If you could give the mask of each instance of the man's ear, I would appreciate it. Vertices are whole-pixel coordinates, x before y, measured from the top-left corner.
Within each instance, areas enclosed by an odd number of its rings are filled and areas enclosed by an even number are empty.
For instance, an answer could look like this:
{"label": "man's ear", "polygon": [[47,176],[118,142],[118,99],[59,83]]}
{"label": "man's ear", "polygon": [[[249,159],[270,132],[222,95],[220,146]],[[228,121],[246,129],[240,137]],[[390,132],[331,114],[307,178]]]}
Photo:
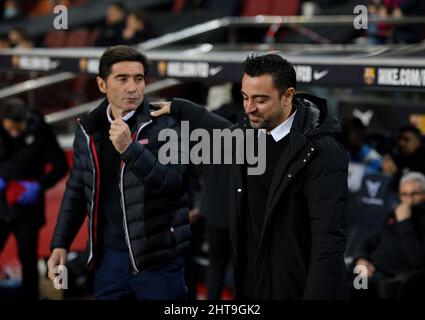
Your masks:
{"label": "man's ear", "polygon": [[107,85],[105,80],[102,78],[98,76],[97,75],[96,79],[98,86],[99,90],[104,94],[106,94],[107,89]]}
{"label": "man's ear", "polygon": [[289,87],[284,93],[281,98],[283,101],[284,107],[290,106],[292,104],[292,100],[295,94],[295,89],[293,87]]}

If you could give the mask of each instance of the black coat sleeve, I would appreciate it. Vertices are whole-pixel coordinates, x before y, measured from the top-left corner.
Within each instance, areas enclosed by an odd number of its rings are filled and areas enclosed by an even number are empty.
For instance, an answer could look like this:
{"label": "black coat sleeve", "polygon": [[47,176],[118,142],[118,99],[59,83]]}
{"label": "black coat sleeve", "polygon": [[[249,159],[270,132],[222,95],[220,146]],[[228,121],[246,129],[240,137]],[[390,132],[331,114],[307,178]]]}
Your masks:
{"label": "black coat sleeve", "polygon": [[421,218],[416,220],[416,226],[412,218],[399,222],[395,226],[397,234],[400,241],[400,244],[408,260],[410,265],[414,268],[420,268],[425,266],[425,243],[424,239],[425,233],[425,220],[422,213]]}
{"label": "black coat sleeve", "polygon": [[371,256],[378,246],[381,241],[381,230],[378,230],[370,235],[366,238],[359,242],[359,243],[356,247],[354,252],[353,257],[354,262],[362,258],[371,261]]}
{"label": "black coat sleeve", "polygon": [[[133,141],[121,156],[122,159],[134,174],[138,177],[143,180],[147,187],[152,191],[156,193],[164,194],[168,196],[173,195],[177,195],[186,190],[187,181],[185,175],[187,168],[188,167],[179,161],[175,163],[164,164],[159,161],[158,157],[144,146],[136,141]],[[181,137],[176,133],[180,130],[175,125],[175,121],[169,116],[167,127],[177,134],[167,142],[172,150],[171,152],[176,152],[178,155],[178,159],[181,159],[181,155],[184,151],[180,146]]]}
{"label": "black coat sleeve", "polygon": [[343,299],[347,298],[346,281],[346,271],[343,257],[346,244],[345,223],[345,209],[347,198],[347,182],[348,160],[345,152],[340,144],[330,137],[325,137],[317,144],[318,150],[311,162],[305,176],[305,195],[309,212],[312,247],[311,246],[310,262],[304,295],[304,299]]}
{"label": "black coat sleeve", "polygon": [[64,152],[59,145],[53,132],[51,128],[46,124],[44,126],[44,136],[45,138],[43,142],[42,147],[46,159],[48,163],[52,166],[51,170],[41,177],[39,181],[40,184],[44,190],[49,188],[56,184],[60,179],[64,177],[67,172],[68,168],[66,157]]}
{"label": "black coat sleeve", "polygon": [[174,117],[180,121],[188,121],[190,126],[191,130],[202,128],[211,131],[214,129],[220,129],[229,128],[233,126],[231,122],[224,118],[214,113],[209,111],[205,108],[185,99],[173,98],[171,105],[171,113]]}
{"label": "black coat sleeve", "polygon": [[53,235],[50,247],[51,249],[58,248],[62,248],[69,249],[72,243],[83,223],[87,213],[86,210],[86,200],[84,194],[84,186],[83,181],[84,165],[83,161],[84,155],[88,156],[88,145],[83,143],[86,141],[80,128],[78,128],[76,134],[73,147],[74,149],[73,163],[67,183],[55,229]]}

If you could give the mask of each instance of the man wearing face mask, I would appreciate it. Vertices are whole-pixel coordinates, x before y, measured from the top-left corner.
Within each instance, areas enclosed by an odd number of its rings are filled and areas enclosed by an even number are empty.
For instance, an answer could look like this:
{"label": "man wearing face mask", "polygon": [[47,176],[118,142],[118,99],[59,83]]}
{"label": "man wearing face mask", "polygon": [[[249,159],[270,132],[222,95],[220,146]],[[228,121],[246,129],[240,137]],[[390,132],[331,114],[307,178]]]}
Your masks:
{"label": "man wearing face mask", "polygon": [[[3,13],[2,15],[4,19],[8,21],[15,20],[16,20],[22,17],[22,13],[21,10],[22,6],[21,1],[17,0],[5,0],[4,2],[3,9]],[[0,2],[0,6],[2,4],[1,0]]]}
{"label": "man wearing face mask", "polygon": [[[23,298],[27,300],[37,299],[38,293],[37,253],[38,237],[38,231],[44,223],[44,191],[57,183],[67,173],[67,165],[65,155],[58,143],[51,129],[44,121],[42,115],[28,110],[27,106],[20,99],[11,99],[0,105],[1,120],[0,125],[0,252],[11,232],[16,237],[23,276],[22,280]],[[49,163],[50,169],[45,169]]]}

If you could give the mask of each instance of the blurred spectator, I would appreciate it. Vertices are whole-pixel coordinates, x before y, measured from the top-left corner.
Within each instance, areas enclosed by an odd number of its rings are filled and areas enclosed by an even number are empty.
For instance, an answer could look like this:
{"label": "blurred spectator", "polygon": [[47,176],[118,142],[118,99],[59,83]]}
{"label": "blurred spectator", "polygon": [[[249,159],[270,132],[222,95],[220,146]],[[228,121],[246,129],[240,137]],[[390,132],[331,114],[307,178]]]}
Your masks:
{"label": "blurred spectator", "polygon": [[[389,26],[385,23],[381,23],[369,22],[368,26],[367,35],[367,40],[369,44],[383,44],[388,42],[389,32]],[[368,7],[368,11],[369,17],[374,18],[384,18],[388,17],[388,12],[384,5],[383,6],[382,0],[371,0]]]}
{"label": "blurred spectator", "polygon": [[[409,25],[391,26],[385,23],[369,23],[368,34],[368,42],[372,44],[397,43],[416,43],[422,40],[423,33],[417,31],[423,30],[423,25]],[[389,17],[400,18],[411,15],[425,15],[425,1],[409,0],[371,0],[368,9],[369,15],[381,18],[385,18]]]}
{"label": "blurred spectator", "polygon": [[410,172],[402,177],[399,186],[399,195],[401,203],[395,209],[388,217],[380,230],[373,234],[360,244],[355,255],[355,264],[365,266],[367,269],[368,282],[369,288],[368,293],[372,298],[376,296],[379,284],[387,278],[392,278],[403,273],[425,267],[425,177],[422,173],[416,172]]}
{"label": "blurred spectator", "polygon": [[[385,0],[388,7],[388,3],[392,2],[393,10],[393,14],[395,17],[410,16],[408,15],[423,16],[425,13],[425,1],[413,0]],[[395,29],[393,37],[394,37],[393,42],[406,44],[413,43],[417,43],[421,41],[423,37],[424,28],[423,24],[417,24],[413,25],[405,25],[397,26]]]}
{"label": "blurred spectator", "polygon": [[126,26],[126,10],[123,4],[116,2],[112,2],[108,7],[106,13],[104,25],[101,28],[99,36],[96,40],[95,46],[102,47],[107,47],[115,45],[120,44],[123,31]]}
{"label": "blurred spectator", "polygon": [[[206,217],[206,221],[209,247],[209,257],[210,263],[207,270],[207,298],[210,300],[221,300],[222,290],[226,281],[226,275],[231,259],[230,226],[228,195],[229,192],[227,188],[221,188],[217,189],[217,186],[227,186],[230,173],[230,165],[209,165],[204,167],[203,173],[204,183],[202,210]],[[244,115],[240,82],[232,85],[232,101],[213,111],[215,113],[225,118],[233,123],[241,122]]]}
{"label": "blurred spectator", "polygon": [[33,43],[28,39],[27,38],[23,30],[16,28],[14,28],[10,30],[8,34],[8,38],[12,47],[15,48],[25,48],[25,49],[33,47]]}
{"label": "blurred spectator", "polygon": [[[203,173],[200,166],[190,163],[187,168],[187,174],[189,178],[188,185],[189,216],[191,227],[191,241],[189,249],[184,256],[185,266],[185,277],[187,289],[187,298],[194,301],[198,296],[197,283],[203,280],[204,273],[197,260],[198,257],[203,255],[203,246],[205,242],[205,223],[204,214],[201,210],[201,198],[203,185],[202,178]],[[181,92],[180,97],[194,101],[204,107],[207,103],[209,88],[204,82],[196,81],[182,83],[180,87]]]}
{"label": "blurred spectator", "polygon": [[350,162],[358,163],[366,165],[365,174],[377,173],[381,172],[382,160],[382,156],[378,152],[365,142],[366,138],[366,127],[359,118],[355,117],[344,120],[342,127],[342,133],[343,143],[348,152],[349,152]]}
{"label": "blurred spectator", "polygon": [[[0,251],[1,251],[10,233],[15,233],[23,275],[22,284],[24,299],[32,300],[37,299],[38,293],[37,249],[38,243],[38,231],[45,221],[44,216],[44,191],[56,184],[67,173],[67,163],[64,153],[58,144],[52,130],[44,121],[42,116],[38,113],[29,111],[23,101],[16,99],[11,99],[2,104],[0,128]],[[50,170],[46,171],[46,164],[51,166]]]}
{"label": "blurred spectator", "polygon": [[7,0],[4,2],[3,13],[3,18],[8,21],[18,19],[22,17],[22,8],[21,1],[15,0]]}
{"label": "blurred spectator", "polygon": [[411,125],[407,125],[399,129],[397,144],[397,153],[393,158],[389,155],[385,155],[383,160],[382,167],[384,173],[394,177],[395,186],[397,186],[401,176],[410,171],[417,171],[425,174],[425,148],[422,139],[421,133],[419,129]]}
{"label": "blurred spectator", "polygon": [[145,41],[151,37],[151,32],[150,27],[145,15],[141,10],[137,12],[132,12],[128,14],[126,21],[126,26],[122,33],[122,44],[133,45]]}

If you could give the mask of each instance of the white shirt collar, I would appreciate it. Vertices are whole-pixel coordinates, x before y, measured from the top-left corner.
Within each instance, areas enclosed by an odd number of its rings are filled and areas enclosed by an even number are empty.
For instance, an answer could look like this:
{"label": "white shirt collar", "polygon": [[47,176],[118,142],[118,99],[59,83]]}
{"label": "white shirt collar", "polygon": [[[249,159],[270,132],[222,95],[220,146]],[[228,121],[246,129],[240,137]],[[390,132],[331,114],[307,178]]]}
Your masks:
{"label": "white shirt collar", "polygon": [[297,111],[295,111],[292,115],[274,129],[267,133],[265,129],[260,129],[258,132],[259,135],[261,131],[262,132],[267,134],[271,134],[275,141],[276,142],[280,141],[282,139],[287,135],[289,134],[295,115]]}
{"label": "white shirt collar", "polygon": [[[115,120],[113,120],[112,115],[110,104],[109,104],[106,111],[107,117],[109,122],[111,123]],[[134,115],[135,111],[136,110],[132,110],[123,117],[122,118],[123,121],[127,121],[129,119]]]}

